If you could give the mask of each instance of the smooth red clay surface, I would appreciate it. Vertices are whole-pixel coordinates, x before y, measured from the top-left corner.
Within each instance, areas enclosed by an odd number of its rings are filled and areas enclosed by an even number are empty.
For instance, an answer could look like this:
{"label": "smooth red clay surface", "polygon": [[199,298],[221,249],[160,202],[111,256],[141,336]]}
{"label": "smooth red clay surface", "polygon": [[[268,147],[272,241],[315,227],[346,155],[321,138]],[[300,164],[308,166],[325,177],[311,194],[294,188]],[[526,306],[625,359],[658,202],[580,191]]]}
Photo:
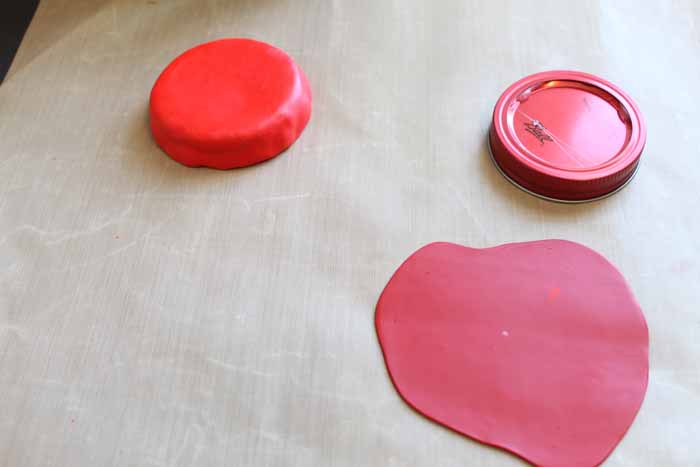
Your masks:
{"label": "smooth red clay surface", "polygon": [[186,52],[173,61],[162,73],[155,84],[150,97],[150,120],[152,133],[158,145],[172,158],[187,166],[202,166],[225,169],[247,166],[272,158],[286,149],[299,137],[309,120],[311,112],[311,92],[306,78],[302,71],[286,53],[270,45],[250,39],[223,39],[198,46]]}
{"label": "smooth red clay surface", "polygon": [[538,466],[589,467],[601,464],[627,432],[642,404],[648,381],[648,328],[640,308],[621,274],[601,255],[579,244],[558,240],[508,244],[488,249],[474,249],[448,243],[432,243],[414,253],[395,273],[380,297],[375,316],[377,332],[391,378],[404,401],[428,418],[483,443],[500,447]]}

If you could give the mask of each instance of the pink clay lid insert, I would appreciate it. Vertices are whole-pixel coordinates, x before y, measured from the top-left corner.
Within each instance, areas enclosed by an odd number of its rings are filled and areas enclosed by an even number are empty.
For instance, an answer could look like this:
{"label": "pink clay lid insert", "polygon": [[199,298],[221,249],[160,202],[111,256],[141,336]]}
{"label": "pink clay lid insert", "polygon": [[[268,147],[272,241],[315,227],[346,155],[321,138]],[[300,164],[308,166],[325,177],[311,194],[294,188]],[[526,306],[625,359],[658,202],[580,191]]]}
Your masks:
{"label": "pink clay lid insert", "polygon": [[603,462],[623,437],[633,421],[645,395],[648,377],[648,329],[643,313],[621,274],[601,255],[581,245],[562,240],[547,240],[476,249],[448,243],[435,243],[422,248],[406,260],[390,279],[377,304],[375,323],[388,371],[398,392],[409,405],[432,420],[483,443],[502,448],[539,466],[593,467]]}

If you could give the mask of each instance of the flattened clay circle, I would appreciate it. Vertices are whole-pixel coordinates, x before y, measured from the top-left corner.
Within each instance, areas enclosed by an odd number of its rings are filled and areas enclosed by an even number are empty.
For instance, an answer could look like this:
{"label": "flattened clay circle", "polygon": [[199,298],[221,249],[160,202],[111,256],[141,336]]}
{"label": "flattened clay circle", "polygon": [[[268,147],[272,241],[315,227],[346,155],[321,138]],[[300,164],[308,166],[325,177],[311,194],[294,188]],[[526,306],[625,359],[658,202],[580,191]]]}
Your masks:
{"label": "flattened clay circle", "polygon": [[308,122],[311,112],[311,93],[305,74],[286,53],[270,45],[250,39],[224,39],[201,45],[187,51],[173,61],[162,73],[153,87],[150,100],[150,125],[155,141],[173,159],[187,166],[205,166],[220,169],[226,169],[247,166],[272,158],[288,148],[300,135]]}
{"label": "flattened clay circle", "polygon": [[604,461],[626,433],[643,401],[648,381],[648,329],[642,312],[621,274],[601,255],[579,244],[557,240],[509,244],[482,250],[446,243],[433,243],[417,251],[397,270],[380,297],[375,316],[377,332],[392,381],[403,399],[420,413],[437,422],[485,444],[502,448],[540,466],[592,467]]}

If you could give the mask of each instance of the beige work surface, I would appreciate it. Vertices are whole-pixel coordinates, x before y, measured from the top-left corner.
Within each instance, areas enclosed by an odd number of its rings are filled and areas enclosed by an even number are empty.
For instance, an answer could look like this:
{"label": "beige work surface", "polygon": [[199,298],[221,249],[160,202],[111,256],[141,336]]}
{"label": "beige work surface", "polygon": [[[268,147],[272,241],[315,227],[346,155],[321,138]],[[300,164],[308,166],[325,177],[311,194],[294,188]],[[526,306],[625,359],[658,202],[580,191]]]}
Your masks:
{"label": "beige work surface", "polygon": [[[605,254],[625,274],[647,317],[651,339],[649,391],[634,425],[605,466],[663,467],[700,466],[700,270],[698,266],[700,179],[700,5],[694,1],[575,1],[363,0],[359,1],[43,0],[0,95],[0,466],[116,466],[524,466],[513,456],[483,446],[423,419],[400,400],[387,375],[373,325],[375,301],[392,273],[409,254],[430,241],[444,240],[475,247],[547,238],[573,239]],[[147,106],[150,89],[160,71],[179,53],[203,41],[230,36],[261,38],[288,51],[306,71],[314,93],[313,118],[300,140],[282,156],[252,168],[230,171],[183,168],[155,147],[148,130]],[[604,201],[574,206],[548,203],[517,190],[499,175],[488,158],[485,138],[493,105],[506,86],[528,73],[557,68],[584,70],[604,76],[630,92],[644,112],[648,126],[648,143],[638,175],[624,191]]]}

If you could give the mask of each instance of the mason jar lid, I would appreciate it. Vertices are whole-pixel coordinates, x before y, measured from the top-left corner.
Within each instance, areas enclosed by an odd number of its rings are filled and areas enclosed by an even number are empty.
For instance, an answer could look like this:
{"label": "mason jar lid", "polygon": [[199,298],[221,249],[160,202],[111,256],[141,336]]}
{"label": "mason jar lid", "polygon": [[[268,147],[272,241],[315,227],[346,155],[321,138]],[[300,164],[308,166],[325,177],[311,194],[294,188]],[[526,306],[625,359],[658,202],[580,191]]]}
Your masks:
{"label": "mason jar lid", "polygon": [[638,108],[627,94],[614,84],[590,74],[572,71],[548,71],[526,77],[511,85],[502,95],[495,106],[489,138],[491,154],[498,169],[514,184],[536,196],[562,202],[584,202],[607,196],[622,188],[635,174],[646,139],[646,130],[643,118]]}

